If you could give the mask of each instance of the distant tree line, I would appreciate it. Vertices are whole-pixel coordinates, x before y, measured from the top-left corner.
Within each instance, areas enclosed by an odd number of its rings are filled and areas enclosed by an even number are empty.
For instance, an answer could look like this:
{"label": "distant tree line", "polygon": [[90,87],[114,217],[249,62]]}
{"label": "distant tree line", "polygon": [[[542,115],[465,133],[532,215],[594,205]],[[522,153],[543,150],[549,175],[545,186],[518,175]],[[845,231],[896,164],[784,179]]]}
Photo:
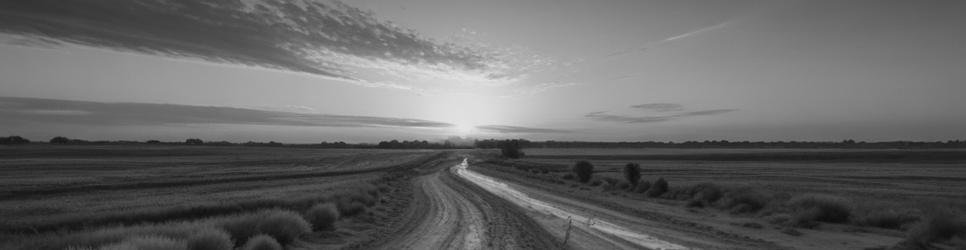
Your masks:
{"label": "distant tree line", "polygon": [[[603,142],[581,141],[534,141],[520,140],[523,147],[534,148],[966,148],[966,140],[955,140],[927,142],[923,141],[895,141],[873,142],[856,141],[850,139],[837,142],[821,141],[736,141],[718,140],[671,142],[648,141],[640,142]],[[500,140],[489,139],[485,140],[477,140],[475,145],[479,148],[499,148]]]}
{"label": "distant tree line", "polygon": [[[522,148],[966,148],[966,140],[955,140],[927,142],[923,141],[895,141],[873,142],[856,141],[851,139],[836,142],[824,141],[738,141],[716,140],[675,142],[646,141],[642,142],[604,142],[582,141],[531,141],[523,139],[493,139],[475,140],[471,143],[453,143],[449,139],[439,142],[431,142],[424,140],[396,140],[382,141],[376,144],[364,143],[328,142],[324,141],[316,144],[286,144],[273,141],[236,143],[225,141],[206,141],[196,138],[191,138],[178,142],[163,142],[158,140],[136,141],[125,140],[113,141],[101,140],[93,141],[56,136],[46,142],[53,144],[90,145],[119,144],[147,144],[186,145],[231,146],[286,147],[315,148],[368,148],[391,149],[453,149],[470,148],[501,149],[501,153],[507,158],[518,158],[523,156]],[[0,138],[0,145],[16,145],[32,143],[29,139],[14,135]]]}

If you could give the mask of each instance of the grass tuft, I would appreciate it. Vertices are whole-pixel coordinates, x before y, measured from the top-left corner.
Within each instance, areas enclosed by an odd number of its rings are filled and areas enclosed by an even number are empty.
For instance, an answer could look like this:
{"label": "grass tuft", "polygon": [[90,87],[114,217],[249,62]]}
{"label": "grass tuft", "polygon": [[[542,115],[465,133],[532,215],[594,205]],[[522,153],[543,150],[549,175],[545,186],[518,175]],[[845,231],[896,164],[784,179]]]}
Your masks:
{"label": "grass tuft", "polygon": [[248,242],[239,249],[243,250],[281,250],[283,249],[280,243],[270,236],[265,234],[261,234],[252,237],[246,241]]}
{"label": "grass tuft", "polygon": [[306,218],[313,226],[314,230],[331,230],[335,228],[335,223],[339,218],[339,213],[338,209],[335,204],[329,203],[320,203],[310,208],[306,213]]}
{"label": "grass tuft", "polygon": [[852,213],[853,204],[848,200],[844,198],[836,196],[824,194],[803,194],[791,199],[788,203],[795,211],[793,215],[794,221],[798,226],[810,227],[814,226],[816,221],[834,223],[843,223],[848,222]]}
{"label": "grass tuft", "polygon": [[205,228],[198,231],[187,239],[187,250],[229,250],[233,249],[233,241],[230,235],[226,232],[224,230],[212,228]]}
{"label": "grass tuft", "polygon": [[295,212],[287,210],[270,210],[260,222],[258,225],[258,232],[272,236],[279,242],[283,244],[287,244],[292,242],[300,236],[300,235],[310,233],[312,228],[311,224],[305,220],[302,216]]}

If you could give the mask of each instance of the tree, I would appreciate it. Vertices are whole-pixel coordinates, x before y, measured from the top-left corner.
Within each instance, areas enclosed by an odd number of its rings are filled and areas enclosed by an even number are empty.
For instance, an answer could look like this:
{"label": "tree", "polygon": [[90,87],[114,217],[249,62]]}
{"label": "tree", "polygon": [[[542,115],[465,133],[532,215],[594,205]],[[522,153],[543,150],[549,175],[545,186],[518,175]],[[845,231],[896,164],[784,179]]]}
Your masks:
{"label": "tree", "polygon": [[70,143],[70,139],[62,136],[58,136],[49,140],[49,143],[52,144],[65,144]]}
{"label": "tree", "polygon": [[639,181],[641,177],[640,172],[640,168],[639,164],[635,163],[627,163],[624,168],[624,174],[625,178],[630,185],[636,185]]}
{"label": "tree", "polygon": [[589,162],[585,161],[578,161],[573,167],[573,171],[577,178],[579,182],[586,183],[591,179],[593,172],[594,165]]}
{"label": "tree", "polygon": [[523,157],[525,155],[522,149],[522,144],[521,140],[505,140],[501,142],[498,145],[501,150],[501,154],[505,157],[510,158],[514,158],[514,159]]}
{"label": "tree", "polygon": [[24,138],[19,136],[10,136],[8,137],[0,137],[0,145],[12,145],[25,144],[30,143],[30,140]]}
{"label": "tree", "polygon": [[200,145],[204,143],[201,139],[194,138],[190,138],[185,141],[185,144],[192,145]]}

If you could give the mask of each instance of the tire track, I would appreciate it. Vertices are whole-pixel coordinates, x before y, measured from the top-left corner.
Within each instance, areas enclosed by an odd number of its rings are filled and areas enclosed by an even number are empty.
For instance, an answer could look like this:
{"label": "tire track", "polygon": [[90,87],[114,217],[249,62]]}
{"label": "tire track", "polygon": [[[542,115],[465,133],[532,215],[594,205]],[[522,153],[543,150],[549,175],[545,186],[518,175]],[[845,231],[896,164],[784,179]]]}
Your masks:
{"label": "tire track", "polygon": [[483,190],[476,186],[457,177],[450,167],[453,163],[448,163],[433,171],[414,179],[415,199],[407,212],[402,215],[406,218],[401,227],[387,234],[388,238],[376,241],[374,249],[560,249],[552,235],[545,231],[520,208]]}

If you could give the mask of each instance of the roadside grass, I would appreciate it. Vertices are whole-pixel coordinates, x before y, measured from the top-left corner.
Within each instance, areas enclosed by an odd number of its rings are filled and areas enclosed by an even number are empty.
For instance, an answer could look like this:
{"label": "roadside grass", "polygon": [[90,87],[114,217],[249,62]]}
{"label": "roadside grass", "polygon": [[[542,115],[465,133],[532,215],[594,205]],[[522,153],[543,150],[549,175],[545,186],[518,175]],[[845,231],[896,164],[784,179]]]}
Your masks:
{"label": "roadside grass", "polygon": [[[487,162],[505,171],[516,169],[518,174],[533,179],[579,189],[595,188],[607,195],[619,189],[625,191],[629,194],[644,194],[630,197],[647,197],[661,199],[682,201],[684,206],[694,208],[714,208],[737,215],[760,217],[772,223],[784,226],[812,228],[820,226],[820,223],[845,224],[863,227],[872,227],[903,231],[907,231],[924,216],[920,209],[913,209],[897,204],[883,204],[876,202],[874,206],[866,203],[874,203],[869,200],[858,201],[830,194],[814,193],[799,193],[794,195],[783,192],[775,192],[750,186],[726,186],[710,182],[678,186],[672,186],[663,178],[653,176],[642,178],[640,182],[632,188],[627,184],[610,175],[595,174],[587,183],[580,183],[572,172],[562,172],[565,174],[549,175],[534,174],[527,162]],[[542,169],[546,169],[547,165],[538,165]],[[558,166],[557,171],[566,167]],[[507,166],[514,168],[503,168]]]}
{"label": "roadside grass", "polygon": [[[294,211],[303,210],[314,204],[324,203],[323,209],[332,209],[334,202],[347,201],[364,211],[368,205],[362,200],[374,200],[368,203],[374,205],[379,194],[377,186],[368,184],[343,193],[323,195],[316,199],[286,203],[266,203],[277,205],[271,208],[249,208],[250,210],[229,210],[242,212],[208,216],[201,218],[193,217],[187,220],[173,218],[166,221],[107,225],[76,230],[60,230],[17,238],[15,242],[6,243],[0,247],[6,249],[64,249],[68,248],[81,249],[100,249],[104,247],[114,247],[110,244],[121,244],[115,247],[140,246],[141,241],[127,242],[132,239],[136,240],[145,237],[161,237],[175,240],[185,244],[177,249],[185,249],[189,245],[220,246],[226,238],[232,241],[229,249],[244,245],[248,239],[260,234],[264,234],[281,244],[291,243],[301,235],[312,232],[314,227],[303,215]],[[336,214],[326,229],[330,230],[335,219],[350,217],[359,213],[351,211],[347,214]],[[210,249],[206,247],[198,249]]]}
{"label": "roadside grass", "polygon": [[305,216],[308,221],[313,225],[313,230],[329,230],[334,229],[334,224],[339,218],[340,214],[335,204],[328,202],[323,203],[319,203],[313,206],[307,211]]}
{"label": "roadside grass", "polygon": [[241,250],[281,250],[283,249],[280,243],[270,236],[264,234],[260,234],[253,237],[248,240],[246,244],[241,247]]}
{"label": "roadside grass", "polygon": [[187,238],[187,250],[231,250],[233,247],[233,240],[230,234],[221,229],[217,229],[212,227],[198,230],[192,235]]}

